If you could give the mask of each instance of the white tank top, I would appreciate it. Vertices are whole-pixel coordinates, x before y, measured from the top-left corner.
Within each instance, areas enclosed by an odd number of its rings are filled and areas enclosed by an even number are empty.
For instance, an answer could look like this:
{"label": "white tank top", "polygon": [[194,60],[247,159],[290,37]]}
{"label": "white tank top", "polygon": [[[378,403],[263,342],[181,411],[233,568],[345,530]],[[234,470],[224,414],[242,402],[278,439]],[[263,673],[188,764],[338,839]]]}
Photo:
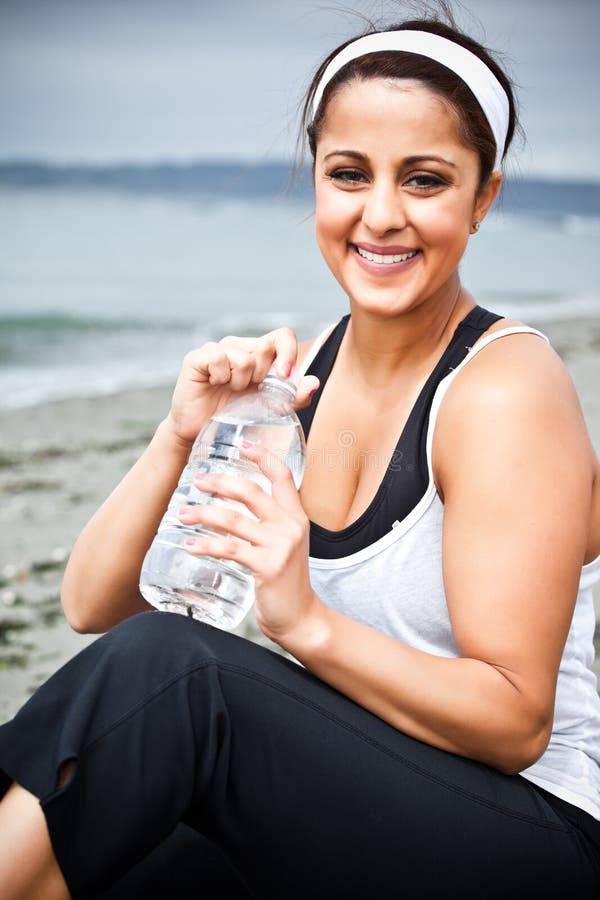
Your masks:
{"label": "white tank top", "polygon": [[[381,538],[358,552],[336,559],[309,558],[310,579],[314,590],[324,603],[344,614],[388,634],[414,648],[442,657],[459,657],[459,652],[453,636],[445,594],[442,570],[442,531],[444,507],[435,487],[432,469],[432,449],[434,429],[442,400],[454,377],[478,353],[493,341],[514,333],[533,333],[549,341],[543,333],[526,326],[517,326],[496,331],[479,340],[458,366],[440,381],[432,401],[427,434],[427,461],[429,480],[426,492],[408,515]],[[548,747],[540,760],[519,774],[542,788],[600,819],[600,698],[597,692],[597,680],[591,668],[594,660],[593,638],[595,625],[592,586],[600,580],[600,556],[582,568],[574,613],[559,669],[552,734]],[[300,373],[306,371],[331,329],[327,328],[318,338],[301,365]]]}

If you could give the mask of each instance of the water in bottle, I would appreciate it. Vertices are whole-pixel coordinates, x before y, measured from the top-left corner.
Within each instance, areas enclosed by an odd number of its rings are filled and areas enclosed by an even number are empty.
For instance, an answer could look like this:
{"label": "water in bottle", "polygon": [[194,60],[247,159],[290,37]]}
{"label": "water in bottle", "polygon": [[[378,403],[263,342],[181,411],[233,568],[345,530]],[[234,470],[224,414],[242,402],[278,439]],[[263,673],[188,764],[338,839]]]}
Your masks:
{"label": "water in bottle", "polygon": [[270,494],[271,483],[256,465],[239,454],[239,444],[245,440],[259,444],[290,468],[296,487],[300,486],[304,467],[305,445],[302,428],[292,405],[295,394],[294,384],[269,374],[256,391],[233,400],[213,416],[203,428],[195,442],[188,462],[142,566],[140,589],[145,599],[158,609],[184,614],[224,629],[237,627],[254,602],[254,577],[246,567],[233,561],[192,555],[184,547],[186,538],[211,531],[201,526],[184,525],[177,516],[180,507],[206,503],[234,508],[249,516],[253,516],[244,504],[199,490],[194,483],[195,476],[200,472],[221,473],[254,481]]}

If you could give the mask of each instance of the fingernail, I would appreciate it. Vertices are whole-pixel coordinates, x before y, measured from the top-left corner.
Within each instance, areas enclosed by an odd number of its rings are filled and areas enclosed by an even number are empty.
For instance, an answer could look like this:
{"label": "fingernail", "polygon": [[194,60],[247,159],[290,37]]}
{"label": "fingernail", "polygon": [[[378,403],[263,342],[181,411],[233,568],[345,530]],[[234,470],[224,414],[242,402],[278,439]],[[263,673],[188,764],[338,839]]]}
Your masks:
{"label": "fingernail", "polygon": [[178,511],[178,515],[180,516],[184,516],[187,515],[189,511],[187,507],[181,507]]}
{"label": "fingernail", "polygon": [[207,477],[208,473],[204,472],[200,472],[196,474],[195,479],[198,480],[203,479]]}
{"label": "fingernail", "polygon": [[245,449],[250,449],[255,446],[255,443],[248,440],[242,440],[241,442],[241,446]]}
{"label": "fingernail", "polygon": [[195,545],[196,541],[194,538],[186,538],[184,542],[185,545],[187,546],[191,546]]}
{"label": "fingernail", "polygon": [[284,378],[288,378],[291,373],[292,369],[292,365],[290,363],[286,363],[282,368],[281,370]]}

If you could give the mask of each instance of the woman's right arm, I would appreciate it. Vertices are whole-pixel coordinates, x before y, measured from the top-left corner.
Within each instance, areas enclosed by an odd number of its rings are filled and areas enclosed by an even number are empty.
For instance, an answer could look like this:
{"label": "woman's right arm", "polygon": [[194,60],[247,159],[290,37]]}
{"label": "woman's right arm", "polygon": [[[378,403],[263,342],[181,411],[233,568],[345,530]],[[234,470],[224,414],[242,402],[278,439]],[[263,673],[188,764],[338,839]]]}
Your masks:
{"label": "woman's right arm", "polygon": [[73,548],[64,576],[61,597],[66,617],[73,630],[84,633],[101,633],[133,614],[151,608],[139,593],[139,579],[142,561],[150,545],[186,462],[191,448],[179,440],[168,418],[161,422],[146,450],[86,525]]}
{"label": "woman's right arm", "polygon": [[[133,614],[151,608],[139,592],[139,579],[142,563],[188,458],[195,438],[206,421],[236,393],[255,389],[275,361],[281,373],[301,359],[310,343],[298,347],[294,333],[283,327],[257,339],[228,337],[217,343],[209,343],[185,356],[175,389],[169,415],[160,423],[147,449],[86,525],[74,546],[64,576],[61,598],[67,620],[74,630],[84,633],[102,633]],[[306,405],[317,380],[308,376],[298,385],[296,407]]]}

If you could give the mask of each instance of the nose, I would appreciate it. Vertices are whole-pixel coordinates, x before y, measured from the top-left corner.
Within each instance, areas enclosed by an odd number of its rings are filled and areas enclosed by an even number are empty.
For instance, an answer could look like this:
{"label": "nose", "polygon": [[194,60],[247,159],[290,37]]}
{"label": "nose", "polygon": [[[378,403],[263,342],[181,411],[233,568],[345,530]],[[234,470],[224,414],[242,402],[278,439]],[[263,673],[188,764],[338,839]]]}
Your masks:
{"label": "nose", "polygon": [[362,215],[362,221],[372,234],[380,236],[392,231],[400,230],[406,227],[407,221],[406,213],[400,193],[396,185],[384,180],[373,182],[365,197]]}

